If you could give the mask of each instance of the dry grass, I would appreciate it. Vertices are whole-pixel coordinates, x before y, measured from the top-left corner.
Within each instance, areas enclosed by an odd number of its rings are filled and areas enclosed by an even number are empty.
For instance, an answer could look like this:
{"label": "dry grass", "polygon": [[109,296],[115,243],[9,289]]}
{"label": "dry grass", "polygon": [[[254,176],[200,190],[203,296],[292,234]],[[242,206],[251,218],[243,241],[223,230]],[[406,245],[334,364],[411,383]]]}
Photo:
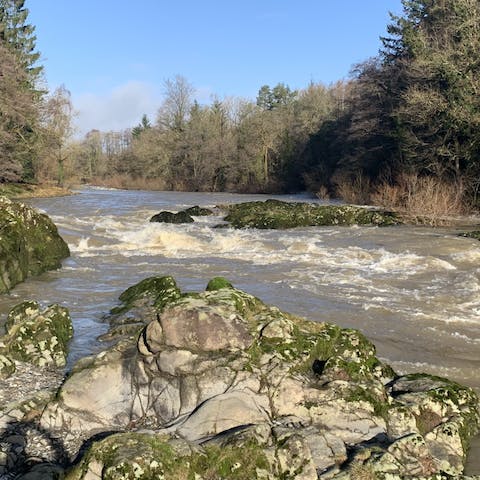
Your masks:
{"label": "dry grass", "polygon": [[103,187],[112,188],[136,190],[170,190],[169,186],[160,178],[154,179],[150,179],[138,177],[134,177],[127,175],[118,174],[108,177],[98,177],[91,179],[90,184]]}
{"label": "dry grass", "polygon": [[370,179],[360,173],[360,174],[353,176],[341,176],[333,180],[335,185],[335,192],[338,197],[348,203],[360,205],[365,205],[370,203],[371,199],[372,184]]}
{"label": "dry grass", "polygon": [[330,198],[329,192],[327,187],[323,185],[321,185],[317,190],[316,195],[319,199],[324,200],[329,200]]}
{"label": "dry grass", "polygon": [[447,182],[435,177],[424,177],[413,174],[400,176],[395,185],[383,183],[378,186],[371,198],[373,204],[398,211],[415,220],[419,223],[424,223],[435,225],[448,223],[452,217],[465,214],[467,210],[464,202],[465,190],[462,185]]}
{"label": "dry grass", "polygon": [[4,184],[0,185],[0,194],[1,194],[13,199],[21,199],[39,197],[49,197],[66,196],[72,194],[71,190],[67,188],[54,185],[44,184]]}

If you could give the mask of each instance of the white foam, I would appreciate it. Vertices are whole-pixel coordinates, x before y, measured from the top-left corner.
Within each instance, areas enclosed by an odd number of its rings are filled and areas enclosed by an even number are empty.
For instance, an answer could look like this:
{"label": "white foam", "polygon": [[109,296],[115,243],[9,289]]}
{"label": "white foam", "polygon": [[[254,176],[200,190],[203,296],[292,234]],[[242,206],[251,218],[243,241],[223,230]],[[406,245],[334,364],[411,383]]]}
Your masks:
{"label": "white foam", "polygon": [[89,246],[89,242],[90,238],[88,237],[82,237],[79,241],[77,245],[70,245],[69,249],[73,252],[78,253],[84,253],[88,251],[90,247]]}

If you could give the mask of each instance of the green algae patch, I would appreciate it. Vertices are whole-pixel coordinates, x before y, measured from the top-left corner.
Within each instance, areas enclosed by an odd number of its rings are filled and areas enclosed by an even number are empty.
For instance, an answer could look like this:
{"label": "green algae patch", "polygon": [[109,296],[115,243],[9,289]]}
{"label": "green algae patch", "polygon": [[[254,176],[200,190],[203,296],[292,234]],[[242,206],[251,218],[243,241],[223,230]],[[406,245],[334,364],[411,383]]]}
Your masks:
{"label": "green algae patch", "polygon": [[67,245],[60,236],[55,225],[46,215],[39,213],[23,204],[11,201],[4,197],[0,197],[0,293],[8,291],[30,275],[38,275],[48,270],[59,268],[61,264],[61,260],[69,256],[70,252]]}
{"label": "green algae patch", "polygon": [[227,212],[225,219],[234,228],[284,229],[313,226],[334,226],[339,225],[343,226],[362,225],[389,226],[399,224],[400,220],[394,213],[349,205],[320,205],[305,203],[285,202],[271,199],[264,202],[248,202],[226,206]]}
{"label": "green algae patch", "polygon": [[374,385],[358,385],[353,388],[345,398],[346,402],[366,402],[372,405],[375,415],[387,420],[389,411],[391,407],[386,395],[379,395]]}

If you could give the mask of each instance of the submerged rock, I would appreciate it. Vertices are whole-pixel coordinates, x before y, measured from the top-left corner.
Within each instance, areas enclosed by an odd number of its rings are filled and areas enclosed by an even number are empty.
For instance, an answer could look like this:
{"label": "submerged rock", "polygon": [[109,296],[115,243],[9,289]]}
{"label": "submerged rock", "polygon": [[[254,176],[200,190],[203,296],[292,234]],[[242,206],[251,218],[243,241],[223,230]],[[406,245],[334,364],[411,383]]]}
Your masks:
{"label": "submerged rock", "polygon": [[190,215],[184,211],[180,211],[176,213],[171,212],[167,211],[163,211],[159,213],[154,215],[150,218],[150,222],[171,223],[176,224],[189,223],[193,223],[194,219]]}
{"label": "submerged rock", "polygon": [[228,213],[224,220],[235,228],[284,229],[299,227],[340,225],[344,226],[359,225],[367,225],[388,226],[400,223],[399,219],[394,213],[347,205],[319,205],[315,204],[286,202],[271,199],[264,202],[251,202],[229,205],[225,207]]}
{"label": "submerged rock", "polygon": [[61,264],[61,260],[69,256],[69,250],[67,245],[59,235],[56,227],[48,217],[23,204],[11,201],[4,197],[0,197],[0,293],[7,291],[30,275],[37,275],[49,270],[59,268]]}
{"label": "submerged rock", "polygon": [[[82,440],[89,441],[90,447],[74,469],[67,474],[67,479],[116,478],[236,478],[249,479],[404,478],[410,476],[461,475],[470,438],[479,430],[478,399],[472,390],[444,379],[424,375],[399,377],[376,357],[374,345],[358,331],[304,320],[282,312],[235,288],[226,279],[213,279],[205,292],[182,294],[171,277],[154,277],[143,281],[124,292],[120,309],[113,317],[113,324],[130,313],[143,326],[137,335],[124,337],[108,350],[78,362],[54,399],[41,414],[40,427],[77,448],[70,448],[71,457],[75,456]],[[97,441],[91,439],[102,435],[108,437]]]}
{"label": "submerged rock", "polygon": [[474,231],[464,232],[459,234],[459,236],[476,239],[476,240],[480,240],[480,230],[476,230]]}

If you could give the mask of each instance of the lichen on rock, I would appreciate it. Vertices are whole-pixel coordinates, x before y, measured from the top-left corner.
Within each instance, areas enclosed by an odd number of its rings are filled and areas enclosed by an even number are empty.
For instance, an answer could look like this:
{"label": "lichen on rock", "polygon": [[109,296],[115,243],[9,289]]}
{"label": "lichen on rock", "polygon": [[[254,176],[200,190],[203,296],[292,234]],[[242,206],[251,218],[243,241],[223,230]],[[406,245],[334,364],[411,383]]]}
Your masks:
{"label": "lichen on rock", "polygon": [[7,376],[13,373],[15,361],[25,362],[42,367],[48,366],[63,367],[66,363],[68,344],[73,335],[73,326],[68,310],[64,307],[54,304],[42,310],[37,302],[30,301],[19,304],[9,311],[5,326],[7,334],[0,338],[0,370],[3,376]]}
{"label": "lichen on rock", "polygon": [[0,293],[8,291],[18,283],[23,281],[27,276],[40,274],[48,270],[59,268],[61,264],[61,260],[69,256],[69,250],[67,245],[59,235],[56,227],[48,217],[21,203],[13,202],[5,197],[0,197]]}
{"label": "lichen on rock", "polygon": [[444,379],[425,375],[400,377],[376,357],[374,345],[358,331],[329,324],[311,322],[283,312],[236,288],[224,278],[213,279],[205,292],[182,294],[171,277],[154,277],[139,283],[122,294],[121,316],[127,318],[130,311],[142,327],[137,335],[123,338],[104,352],[79,362],[42,415],[40,424],[46,431],[87,440],[100,432],[119,432],[95,443],[66,478],[73,480],[92,478],[205,478],[274,479],[359,478],[361,472],[371,473],[371,478],[403,478],[411,472],[428,478],[437,475],[461,475],[469,440],[479,430],[478,398],[472,390]]}

